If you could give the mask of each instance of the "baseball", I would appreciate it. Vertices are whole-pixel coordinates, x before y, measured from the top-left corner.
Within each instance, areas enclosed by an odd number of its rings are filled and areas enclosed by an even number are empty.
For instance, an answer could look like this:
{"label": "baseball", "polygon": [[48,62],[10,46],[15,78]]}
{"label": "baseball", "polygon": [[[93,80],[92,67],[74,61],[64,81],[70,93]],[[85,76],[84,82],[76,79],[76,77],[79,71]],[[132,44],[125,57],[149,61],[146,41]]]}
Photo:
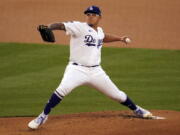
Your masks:
{"label": "baseball", "polygon": [[125,39],[126,43],[130,43],[131,42],[130,38],[126,37]]}

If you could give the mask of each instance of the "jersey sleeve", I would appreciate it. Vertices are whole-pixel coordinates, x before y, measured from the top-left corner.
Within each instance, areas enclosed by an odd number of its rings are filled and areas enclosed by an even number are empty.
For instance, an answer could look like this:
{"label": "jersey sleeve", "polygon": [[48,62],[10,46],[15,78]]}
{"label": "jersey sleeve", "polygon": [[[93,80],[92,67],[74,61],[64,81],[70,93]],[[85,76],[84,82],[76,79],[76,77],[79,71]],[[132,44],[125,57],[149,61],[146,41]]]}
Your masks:
{"label": "jersey sleeve", "polygon": [[66,33],[67,35],[76,36],[80,35],[81,31],[81,23],[79,22],[73,21],[69,21],[71,22],[65,22],[63,23],[65,27]]}

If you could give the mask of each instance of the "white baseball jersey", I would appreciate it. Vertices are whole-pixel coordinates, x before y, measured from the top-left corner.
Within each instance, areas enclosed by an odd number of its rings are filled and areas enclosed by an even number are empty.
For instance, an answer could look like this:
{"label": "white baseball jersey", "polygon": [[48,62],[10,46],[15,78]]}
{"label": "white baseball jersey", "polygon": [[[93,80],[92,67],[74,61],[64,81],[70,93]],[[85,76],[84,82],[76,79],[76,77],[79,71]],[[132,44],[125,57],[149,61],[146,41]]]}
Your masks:
{"label": "white baseball jersey", "polygon": [[75,21],[71,21],[73,22],[64,22],[65,27],[66,31],[66,34],[71,36],[70,43],[70,56],[69,60],[72,62],[75,62],[82,65],[89,66],[99,65],[101,61],[101,49],[103,41],[104,35],[104,33],[101,27],[99,27],[98,26],[97,31],[88,25],[87,23]]}
{"label": "white baseball jersey", "polygon": [[[59,98],[61,98],[67,95],[74,89],[79,86],[84,85],[88,85],[94,88],[103,93],[114,100],[119,102],[123,102],[127,99],[127,95],[122,91],[118,89],[116,85],[114,84],[106,73],[102,68],[101,66],[90,67],[86,67],[88,66],[99,65],[101,61],[101,51],[102,43],[104,36],[104,34],[102,28],[98,27],[98,30],[96,31],[92,28],[86,23],[76,22],[70,22],[64,23],[67,35],[71,35],[70,48],[70,61],[69,63],[66,67],[63,78],[62,78],[61,82],[55,91],[55,94],[59,96]],[[71,62],[75,62],[79,64],[81,65],[75,65]]]}

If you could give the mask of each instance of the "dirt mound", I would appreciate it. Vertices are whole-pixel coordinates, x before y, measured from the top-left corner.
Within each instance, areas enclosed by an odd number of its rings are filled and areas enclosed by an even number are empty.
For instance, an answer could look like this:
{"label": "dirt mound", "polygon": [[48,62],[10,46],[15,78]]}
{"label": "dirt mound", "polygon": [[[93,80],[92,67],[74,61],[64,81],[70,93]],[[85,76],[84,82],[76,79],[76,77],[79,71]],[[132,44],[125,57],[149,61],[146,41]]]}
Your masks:
{"label": "dirt mound", "polygon": [[0,118],[0,131],[1,135],[135,135],[133,134],[142,135],[161,135],[159,134],[166,135],[180,135],[180,112],[174,111],[159,111],[151,111],[156,115],[166,117],[166,120],[153,120],[141,119],[136,117],[129,111],[111,111],[101,112],[85,113],[75,114],[56,116],[50,116],[48,122],[37,130],[31,130],[27,128],[28,122],[34,118],[30,117],[26,117],[4,118]]}
{"label": "dirt mound", "polygon": [[[145,48],[180,49],[180,37],[179,39],[180,31],[178,30],[180,27],[180,19],[179,15],[180,11],[180,0],[153,0],[149,1],[145,0],[138,0],[134,1],[130,0],[104,0],[106,1],[98,0],[95,1],[89,0],[84,1],[80,0],[1,0],[0,5],[0,15],[1,19],[0,24],[0,42],[24,42],[43,43],[41,39],[39,34],[36,29],[37,25],[42,24],[47,24],[52,22],[61,21],[68,21],[75,20],[84,21],[85,19],[83,12],[85,8],[91,5],[96,5],[100,6],[103,12],[103,18],[101,24],[105,32],[112,33],[120,35],[126,35],[130,36],[133,40],[132,44],[128,47]],[[65,36],[64,32],[56,32],[56,38],[58,44],[69,44],[68,37]],[[109,45],[122,47],[122,43],[113,43]]]}

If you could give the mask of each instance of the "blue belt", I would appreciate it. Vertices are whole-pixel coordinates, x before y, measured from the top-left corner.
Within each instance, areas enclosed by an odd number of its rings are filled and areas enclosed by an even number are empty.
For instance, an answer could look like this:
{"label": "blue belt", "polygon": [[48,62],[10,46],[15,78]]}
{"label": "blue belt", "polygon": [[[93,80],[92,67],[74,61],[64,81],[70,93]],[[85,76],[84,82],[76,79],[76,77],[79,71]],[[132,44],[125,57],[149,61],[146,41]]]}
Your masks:
{"label": "blue belt", "polygon": [[73,62],[75,63],[71,63],[74,65],[78,65],[86,67],[90,67],[88,68],[92,67],[96,67],[100,65],[95,65],[91,66],[81,65],[77,63]]}

